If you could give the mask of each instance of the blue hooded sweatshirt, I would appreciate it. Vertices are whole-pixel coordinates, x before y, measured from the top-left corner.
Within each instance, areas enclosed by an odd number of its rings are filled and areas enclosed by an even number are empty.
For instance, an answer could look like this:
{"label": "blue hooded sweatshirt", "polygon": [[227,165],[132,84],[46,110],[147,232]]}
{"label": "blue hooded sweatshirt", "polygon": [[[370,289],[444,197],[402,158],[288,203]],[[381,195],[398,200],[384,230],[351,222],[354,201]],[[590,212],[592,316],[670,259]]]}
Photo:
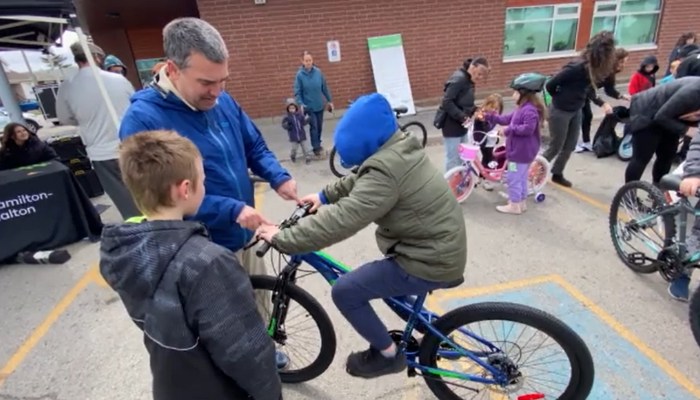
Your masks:
{"label": "blue hooded sweatshirt", "polygon": [[307,111],[318,112],[323,111],[325,107],[324,97],[327,102],[332,102],[331,95],[321,70],[314,66],[308,72],[302,65],[297,72],[294,85],[294,92],[297,103],[304,107]]}
{"label": "blue hooded sweatshirt", "polygon": [[235,252],[242,249],[253,237],[254,233],[239,226],[235,221],[245,205],[254,207],[254,188],[248,174],[248,169],[269,182],[274,190],[291,178],[268,148],[258,129],[231,96],[223,91],[217,105],[208,111],[195,111],[173,93],[166,93],[154,87],[150,87],[136,93],[131,99],[132,103],[122,120],[119,134],[121,140],[138,132],[162,129],[173,130],[193,141],[203,156],[206,194],[197,214],[193,219],[205,223],[214,242]]}
{"label": "blue hooded sweatshirt", "polygon": [[357,167],[379,150],[399,129],[395,115],[390,104],[385,97],[377,93],[373,93],[359,98],[351,105],[340,120],[335,130],[334,139],[335,148],[343,162]]}

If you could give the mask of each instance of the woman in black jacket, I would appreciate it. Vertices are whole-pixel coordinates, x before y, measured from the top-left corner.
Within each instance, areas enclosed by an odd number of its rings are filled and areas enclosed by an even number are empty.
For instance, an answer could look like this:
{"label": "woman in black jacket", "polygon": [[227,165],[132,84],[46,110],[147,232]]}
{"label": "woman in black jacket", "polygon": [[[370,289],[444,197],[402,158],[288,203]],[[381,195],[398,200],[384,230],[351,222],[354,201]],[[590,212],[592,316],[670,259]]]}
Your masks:
{"label": "woman in black jacket", "polygon": [[27,128],[23,125],[16,123],[9,123],[4,129],[3,135],[0,141],[0,170],[7,170],[53,160],[58,158],[54,150]]}
{"label": "woman in black jacket", "polygon": [[445,114],[441,126],[444,141],[446,160],[446,172],[461,164],[458,152],[458,146],[466,140],[466,131],[463,125],[473,114],[476,108],[475,103],[475,87],[474,82],[482,79],[489,73],[489,66],[485,57],[478,57],[465,60],[462,67],[453,73],[445,84],[443,99],[440,108]]}
{"label": "woman in black jacket", "polygon": [[695,44],[696,40],[696,36],[694,32],[686,32],[680,36],[676,44],[669,55],[668,64],[667,69],[664,76],[667,76],[671,74],[670,67],[672,63],[680,58],[679,55],[680,50],[687,44]]}
{"label": "woman in black jacket", "polygon": [[[615,40],[613,34],[607,31],[602,31],[592,38],[583,52],[580,60],[569,63],[546,84],[546,88],[552,99],[549,116],[549,128],[551,139],[551,143],[543,155],[550,162],[556,158],[551,170],[553,182],[566,187],[572,187],[571,182],[564,178],[563,172],[571,154],[575,149],[577,144],[582,120],[582,109],[587,98],[596,99],[596,92],[595,83],[602,82],[614,73],[616,63],[615,50]],[[612,108],[608,103],[601,104],[607,115],[612,112]]]}
{"label": "woman in black jacket", "polygon": [[652,177],[653,183],[657,184],[663,176],[669,173],[678,148],[679,140],[688,133],[690,128],[697,126],[697,119],[690,114],[700,111],[700,77],[685,77],[641,92],[633,97],[630,107],[630,117],[629,128],[632,135],[633,156],[628,165],[625,174],[625,183],[641,179],[645,169],[652,157],[656,154],[656,158],[652,171]]}
{"label": "woman in black jacket", "polygon": [[[614,73],[609,76],[601,83],[597,85],[597,88],[603,88],[606,95],[614,99],[630,101],[630,96],[626,94],[621,94],[616,88],[616,75],[624,71],[626,64],[629,59],[629,52],[623,48],[617,48],[615,52],[617,61]],[[590,134],[593,116],[591,106],[591,101],[599,107],[603,107],[605,103],[601,98],[596,95],[593,99],[587,98],[582,110],[581,143],[574,152],[592,151],[592,146]]]}

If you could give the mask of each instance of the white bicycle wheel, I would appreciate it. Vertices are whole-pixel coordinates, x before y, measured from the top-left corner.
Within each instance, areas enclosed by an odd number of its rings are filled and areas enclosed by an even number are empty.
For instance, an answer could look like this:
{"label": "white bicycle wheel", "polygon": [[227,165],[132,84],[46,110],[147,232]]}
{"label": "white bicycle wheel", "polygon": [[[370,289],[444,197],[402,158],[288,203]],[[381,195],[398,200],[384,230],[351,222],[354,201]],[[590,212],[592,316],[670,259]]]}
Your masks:
{"label": "white bicycle wheel", "polygon": [[446,172],[444,176],[457,200],[460,203],[464,202],[474,190],[477,177],[465,166],[459,166],[453,168]]}
{"label": "white bicycle wheel", "polygon": [[534,194],[541,191],[546,184],[550,171],[550,164],[547,159],[540,155],[539,154],[530,166],[528,177],[528,183],[529,193]]}

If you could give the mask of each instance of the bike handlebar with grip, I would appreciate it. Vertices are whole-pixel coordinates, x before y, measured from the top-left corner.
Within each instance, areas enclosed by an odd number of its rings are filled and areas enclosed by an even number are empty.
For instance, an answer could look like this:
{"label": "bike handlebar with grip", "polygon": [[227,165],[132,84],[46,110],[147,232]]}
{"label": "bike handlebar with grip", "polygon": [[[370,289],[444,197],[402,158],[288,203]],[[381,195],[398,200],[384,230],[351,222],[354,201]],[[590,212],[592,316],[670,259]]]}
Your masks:
{"label": "bike handlebar with grip", "polygon": [[267,242],[264,242],[256,251],[256,256],[261,257],[262,257],[270,250],[271,246],[271,244]]}

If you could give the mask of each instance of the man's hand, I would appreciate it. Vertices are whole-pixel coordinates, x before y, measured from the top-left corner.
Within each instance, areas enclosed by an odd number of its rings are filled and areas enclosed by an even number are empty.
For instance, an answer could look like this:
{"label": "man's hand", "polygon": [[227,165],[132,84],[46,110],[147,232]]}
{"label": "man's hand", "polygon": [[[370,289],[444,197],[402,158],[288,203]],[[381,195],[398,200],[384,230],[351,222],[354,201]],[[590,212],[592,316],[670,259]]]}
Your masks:
{"label": "man's hand", "polygon": [[273,238],[280,230],[278,226],[270,224],[264,224],[259,227],[256,232],[256,238],[261,239],[271,244]]}
{"label": "man's hand", "polygon": [[697,134],[698,130],[698,128],[696,127],[689,127],[685,135],[692,138],[693,137]]}
{"label": "man's hand", "polygon": [[312,208],[308,211],[312,212],[316,211],[322,204],[319,193],[314,193],[316,194],[311,194],[307,195],[300,199],[299,198],[299,203],[302,204],[312,204]]}
{"label": "man's hand", "polygon": [[695,196],[697,192],[700,187],[700,177],[690,177],[682,180],[680,185],[679,192],[685,196],[690,197]]}
{"label": "man's hand", "polygon": [[630,101],[631,100],[631,96],[627,94],[623,94],[620,96],[620,100]]}
{"label": "man's hand", "polygon": [[328,111],[332,113],[333,111],[334,113],[334,106],[332,102],[329,102],[327,105]]}
{"label": "man's hand", "polygon": [[278,187],[276,191],[281,198],[285,200],[291,201],[292,200],[300,203],[297,192],[297,186],[295,180],[291,179],[286,181]]}
{"label": "man's hand", "polygon": [[604,103],[601,107],[606,115],[612,114],[613,110],[612,106],[610,104],[606,103]]}
{"label": "man's hand", "polygon": [[259,228],[262,224],[272,224],[255,209],[249,206],[245,206],[238,216],[236,222],[243,228],[251,230],[255,230]]}

